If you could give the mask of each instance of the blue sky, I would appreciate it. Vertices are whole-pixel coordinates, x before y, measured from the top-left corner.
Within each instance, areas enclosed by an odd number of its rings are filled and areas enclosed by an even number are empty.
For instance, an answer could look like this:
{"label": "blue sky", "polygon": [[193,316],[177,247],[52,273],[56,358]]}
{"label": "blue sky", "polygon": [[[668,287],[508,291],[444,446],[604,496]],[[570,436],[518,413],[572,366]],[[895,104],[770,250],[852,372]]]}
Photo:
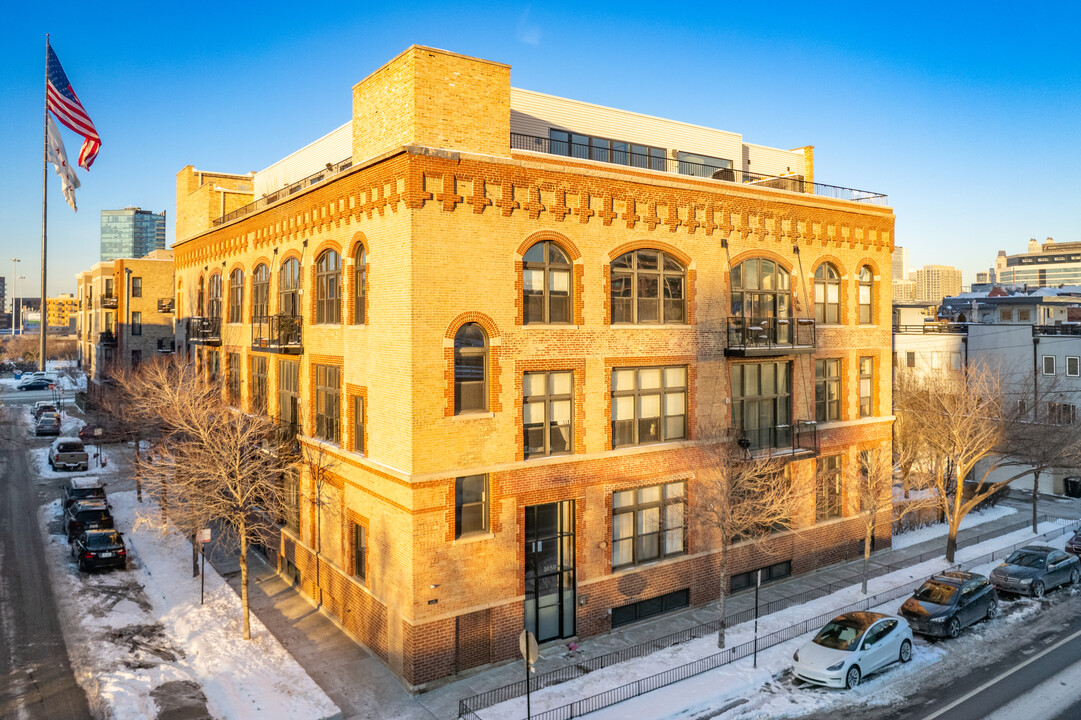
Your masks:
{"label": "blue sky", "polygon": [[[11,276],[10,256],[19,256],[26,295],[40,292],[41,184],[45,33],[102,136],[103,147],[90,173],[81,171],[77,215],[64,203],[55,174],[49,169],[49,292],[74,291],[74,274],[98,261],[99,211],[133,205],[168,213],[168,237],[172,244],[176,173],[184,166],[232,173],[261,169],[349,120],[352,86],[413,42],[507,63],[518,87],[738,132],[749,142],[788,148],[814,144],[817,181],[889,194],[896,216],[897,243],[909,247],[912,266],[941,262],[962,268],[966,285],[991,264],[998,249],[1021,253],[1029,237],[1081,242],[1077,199],[1081,193],[1081,48],[1075,37],[1081,14],[1078,4],[908,3],[903,6],[787,3],[620,3],[496,5],[466,1],[423,4],[333,3],[313,0],[289,3],[50,3],[48,14],[29,2],[9,7],[0,34],[0,138],[0,275]],[[64,129],[68,156],[76,158],[81,139]]]}

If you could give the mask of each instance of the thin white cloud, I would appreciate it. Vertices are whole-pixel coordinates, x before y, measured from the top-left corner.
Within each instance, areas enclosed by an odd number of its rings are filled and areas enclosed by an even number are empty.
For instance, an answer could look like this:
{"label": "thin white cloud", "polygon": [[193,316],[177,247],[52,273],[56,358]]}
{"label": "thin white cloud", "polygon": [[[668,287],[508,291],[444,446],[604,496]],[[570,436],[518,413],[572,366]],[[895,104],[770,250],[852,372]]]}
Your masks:
{"label": "thin white cloud", "polygon": [[539,26],[531,21],[530,16],[530,7],[527,5],[518,20],[516,30],[516,39],[521,42],[535,47],[540,45],[542,32]]}

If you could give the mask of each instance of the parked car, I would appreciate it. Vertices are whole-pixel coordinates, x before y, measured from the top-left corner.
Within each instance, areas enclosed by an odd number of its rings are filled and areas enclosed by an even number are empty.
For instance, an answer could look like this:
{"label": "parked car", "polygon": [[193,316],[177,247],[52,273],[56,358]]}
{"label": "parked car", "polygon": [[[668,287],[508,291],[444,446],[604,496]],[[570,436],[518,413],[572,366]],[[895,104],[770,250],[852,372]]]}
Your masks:
{"label": "parked car", "polygon": [[793,656],[794,663],[793,670],[798,679],[829,687],[850,688],[857,686],[862,678],[879,670],[896,661],[907,662],[912,658],[912,631],[902,618],[869,611],[846,613],[828,622],[814,638],[799,649]]}
{"label": "parked car", "polygon": [[998,590],[1037,597],[1042,597],[1045,591],[1066,584],[1076,584],[1081,578],[1081,560],[1077,557],[1047,546],[1031,545],[1020,548],[1013,552],[1004,563],[991,571],[990,580]]}
{"label": "parked car", "polygon": [[62,526],[69,542],[83,531],[93,529],[110,529],[114,527],[114,523],[108,504],[103,500],[91,499],[93,500],[78,500],[70,504],[66,509],[63,517]]}
{"label": "parked car", "polygon": [[59,411],[54,403],[50,401],[37,401],[33,408],[33,414],[35,419],[38,419],[43,412],[51,412],[59,415]]}
{"label": "parked car", "polygon": [[58,437],[50,447],[48,457],[49,464],[52,469],[79,470],[86,471],[89,467],[89,456],[80,440],[72,437]]}
{"label": "parked car", "polygon": [[44,378],[32,378],[30,379],[21,381],[16,387],[19,391],[40,390],[48,389],[53,384],[52,381]]}
{"label": "parked car", "polygon": [[44,436],[49,435],[60,436],[61,422],[59,416],[54,413],[43,413],[36,422],[35,431],[35,436]]}
{"label": "parked car", "polygon": [[1081,556],[1081,528],[1065,543],[1065,551],[1070,554],[1076,556]]}
{"label": "parked car", "polygon": [[113,529],[97,529],[84,531],[75,537],[71,545],[72,556],[77,559],[79,568],[82,571],[104,567],[125,569],[127,557],[122,534]]}
{"label": "parked car", "polygon": [[962,628],[985,618],[990,619],[998,615],[998,598],[994,587],[985,576],[964,571],[948,571],[933,576],[916,589],[914,595],[903,603],[898,612],[906,620],[913,631],[921,634],[957,638]]}
{"label": "parked car", "polygon": [[78,500],[95,499],[104,501],[106,496],[104,486],[97,478],[90,476],[78,476],[69,478],[67,482],[60,486],[62,493],[62,507],[65,512],[71,504]]}

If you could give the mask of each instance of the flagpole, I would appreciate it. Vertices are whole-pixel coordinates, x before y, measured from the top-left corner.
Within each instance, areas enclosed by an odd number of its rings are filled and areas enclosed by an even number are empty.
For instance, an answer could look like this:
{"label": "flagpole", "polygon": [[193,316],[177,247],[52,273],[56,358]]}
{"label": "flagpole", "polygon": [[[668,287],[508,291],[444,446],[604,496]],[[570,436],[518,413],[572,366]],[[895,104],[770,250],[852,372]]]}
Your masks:
{"label": "flagpole", "polygon": [[46,367],[47,303],[46,281],[47,277],[47,209],[48,161],[48,61],[49,35],[46,33],[46,54],[44,91],[45,91],[43,155],[43,191],[42,214],[41,271],[41,301],[39,326],[40,330],[40,348],[39,371],[45,371]]}

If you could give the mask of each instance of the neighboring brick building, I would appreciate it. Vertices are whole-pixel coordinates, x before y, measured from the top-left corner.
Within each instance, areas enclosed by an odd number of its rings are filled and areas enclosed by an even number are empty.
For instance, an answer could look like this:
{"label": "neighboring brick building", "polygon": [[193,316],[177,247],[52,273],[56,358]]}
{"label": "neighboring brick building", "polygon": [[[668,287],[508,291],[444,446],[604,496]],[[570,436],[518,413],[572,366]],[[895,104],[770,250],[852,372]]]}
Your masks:
{"label": "neighboring brick building", "polygon": [[108,377],[108,368],[115,363],[129,366],[150,358],[158,352],[170,353],[174,350],[173,295],[173,250],[155,250],[142,259],[120,258],[95,264],[88,270],[77,275],[78,321],[78,358],[88,377],[88,392],[95,400],[104,390],[103,381]]}
{"label": "neighboring brick building", "polygon": [[[297,425],[303,445],[321,452],[331,480],[330,503],[312,504],[309,478],[302,478],[279,545],[281,567],[313,596],[320,577],[324,606],[413,687],[471,667],[516,656],[523,623],[545,640],[598,633],[657,611],[716,599],[718,562],[692,525],[699,437],[734,425],[750,451],[784,453],[792,480],[809,491],[792,513],[797,532],[778,533],[768,554],[735,547],[732,586],[745,585],[749,571],[766,566],[774,576],[803,571],[855,552],[863,531],[854,484],[861,451],[890,447],[890,287],[894,216],[882,196],[814,183],[812,147],[784,151],[746,143],[738,135],[510,88],[509,66],[413,46],[353,88],[353,121],[255,176],[200,173],[189,165],[177,174],[176,326],[186,354],[224,377],[238,403]],[[888,512],[879,525],[878,542],[889,543]]]}

